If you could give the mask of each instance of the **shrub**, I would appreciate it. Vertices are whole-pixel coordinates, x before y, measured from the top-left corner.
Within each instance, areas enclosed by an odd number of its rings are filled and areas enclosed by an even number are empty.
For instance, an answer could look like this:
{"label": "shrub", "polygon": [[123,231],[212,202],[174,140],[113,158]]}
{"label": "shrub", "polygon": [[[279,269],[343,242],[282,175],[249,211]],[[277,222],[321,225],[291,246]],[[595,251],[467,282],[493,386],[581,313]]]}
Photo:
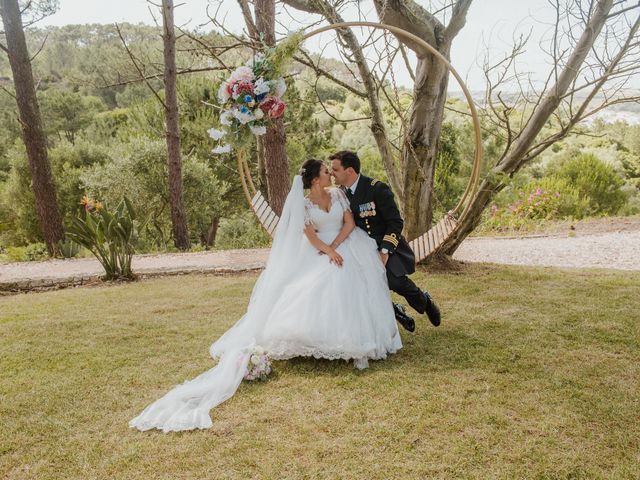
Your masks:
{"label": "shrub", "polygon": [[34,243],[26,246],[12,247],[13,246],[7,247],[4,255],[9,262],[18,262],[35,261],[46,260],[49,256],[47,248],[44,243]]}
{"label": "shrub", "polygon": [[136,216],[133,207],[125,196],[112,213],[99,202],[96,202],[85,196],[81,202],[85,207],[84,212],[73,220],[72,224],[68,229],[67,236],[72,240],[91,251],[105,269],[105,280],[111,280],[120,278],[133,279],[134,275],[131,269],[131,262],[137,237],[137,231],[135,223]]}
{"label": "shrub", "polygon": [[34,243],[29,245],[25,248],[24,255],[26,261],[33,261],[44,260],[49,258],[47,247],[44,243]]}
{"label": "shrub", "polygon": [[221,249],[234,249],[257,248],[268,247],[270,243],[270,238],[267,232],[260,225],[252,212],[247,212],[237,217],[222,220],[219,229],[216,241],[216,248]]}
{"label": "shrub", "polygon": [[554,177],[563,180],[576,189],[580,196],[587,200],[585,211],[582,216],[608,214],[615,214],[625,204],[626,196],[621,189],[624,182],[612,166],[605,163],[592,154],[580,154],[563,162],[550,172]]}

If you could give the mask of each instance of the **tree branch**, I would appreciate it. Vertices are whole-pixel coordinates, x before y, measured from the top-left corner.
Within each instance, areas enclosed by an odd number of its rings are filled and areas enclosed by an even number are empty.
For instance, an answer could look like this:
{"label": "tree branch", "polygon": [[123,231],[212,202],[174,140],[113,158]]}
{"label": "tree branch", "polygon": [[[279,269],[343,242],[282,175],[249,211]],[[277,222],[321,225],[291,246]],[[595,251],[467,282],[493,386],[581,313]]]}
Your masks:
{"label": "tree branch", "polygon": [[260,41],[260,36],[254,20],[247,0],[237,0],[240,7],[246,24],[249,31],[249,36],[257,41]]}
{"label": "tree branch", "polygon": [[361,91],[336,77],[320,67],[316,64],[314,64],[312,60],[306,52],[302,51],[303,55],[308,58],[307,59],[294,55],[293,59],[298,62],[304,65],[313,69],[317,75],[321,75],[358,96],[364,99],[368,94],[365,92]]}
{"label": "tree branch", "polygon": [[37,57],[44,47],[44,46],[49,35],[49,33],[47,33],[44,38],[39,49],[36,52],[30,59],[30,63],[31,62]]}
{"label": "tree branch", "polygon": [[119,37],[126,51],[134,66],[138,72],[140,76],[140,80],[144,81],[147,86],[152,92],[156,98],[166,111],[167,105],[152,85],[150,84],[149,79],[143,72],[138,63],[135,57],[129,48],[124,38],[119,26],[116,22],[115,27]]}
{"label": "tree branch", "polygon": [[466,16],[473,0],[457,0],[453,8],[452,16],[447,26],[444,31],[444,36],[449,44],[458,34],[464,26],[466,22]]}

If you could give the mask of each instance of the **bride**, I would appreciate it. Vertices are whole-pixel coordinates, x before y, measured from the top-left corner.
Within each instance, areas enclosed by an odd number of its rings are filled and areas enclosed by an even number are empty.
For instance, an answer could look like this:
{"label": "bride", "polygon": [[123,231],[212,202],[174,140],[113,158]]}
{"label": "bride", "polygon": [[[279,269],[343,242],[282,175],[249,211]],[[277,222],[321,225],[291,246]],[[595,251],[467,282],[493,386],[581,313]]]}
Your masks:
{"label": "bride", "polygon": [[[245,315],[210,347],[210,354],[219,361],[216,366],[192,380],[177,386],[130,421],[129,425],[143,431],[155,428],[168,432],[211,427],[210,409],[230,398],[235,393],[245,374],[253,351],[258,347],[264,350],[270,358],[278,360],[301,356],[312,356],[316,358],[353,360],[356,368],[367,368],[369,359],[381,359],[402,348],[386,278],[386,272],[378,253],[376,242],[356,226],[345,194],[337,188],[331,188],[331,176],[327,167],[319,160],[306,160],[294,181],[284,206],[266,267],[256,282]],[[309,189],[308,197],[304,197],[304,188]]]}

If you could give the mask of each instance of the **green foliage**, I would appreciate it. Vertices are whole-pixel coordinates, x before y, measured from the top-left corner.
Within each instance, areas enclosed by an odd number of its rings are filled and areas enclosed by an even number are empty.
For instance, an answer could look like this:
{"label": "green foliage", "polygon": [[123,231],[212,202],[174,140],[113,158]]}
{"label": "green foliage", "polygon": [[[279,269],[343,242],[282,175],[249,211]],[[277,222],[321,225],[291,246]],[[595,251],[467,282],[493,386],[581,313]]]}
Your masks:
{"label": "green foliage", "polygon": [[[92,167],[84,170],[80,177],[82,185],[90,195],[102,199],[108,204],[115,204],[124,196],[130,198],[135,210],[150,219],[141,233],[142,248],[166,248],[171,242],[171,225],[168,190],[166,142],[140,137],[115,146],[112,159],[108,163],[96,164]],[[224,198],[231,188],[229,184],[218,179],[207,162],[194,155],[183,158],[183,194],[188,220],[189,230],[194,237],[200,239],[204,238],[213,219],[222,216],[226,213],[228,204]]]}
{"label": "green foliage", "polygon": [[442,215],[455,207],[466,185],[467,177],[470,171],[469,165],[463,164],[460,141],[461,132],[452,122],[443,123],[440,136],[439,143],[438,157],[434,181],[434,206],[435,218],[440,218]]}
{"label": "green foliage", "polygon": [[133,279],[134,275],[131,269],[131,262],[137,240],[136,215],[131,203],[125,196],[112,213],[99,203],[83,197],[85,208],[82,214],[74,218],[72,223],[67,229],[67,237],[90,251],[99,261],[105,270],[105,280],[114,280],[120,278]]}
{"label": "green foliage", "polygon": [[4,256],[6,259],[12,262],[18,262],[39,261],[49,259],[48,249],[44,243],[39,242],[37,243],[33,243],[26,246],[19,246],[7,247]]}
{"label": "green foliage", "polygon": [[73,144],[63,140],[49,151],[49,156],[56,185],[59,205],[65,223],[69,223],[71,219],[82,209],[77,200],[84,195],[85,189],[81,180],[82,173],[95,165],[103,165],[110,162],[110,148],[106,146],[89,142],[83,139],[79,139]]}
{"label": "green foliage", "polygon": [[42,237],[35,207],[35,198],[31,186],[31,178],[24,145],[20,141],[8,151],[7,158],[10,166],[10,170],[5,182],[0,185],[0,243],[7,245],[21,246],[42,241]]}
{"label": "green foliage", "polygon": [[51,135],[64,136],[69,143],[74,143],[78,133],[89,125],[92,121],[94,116],[105,109],[103,101],[97,97],[83,95],[77,92],[73,92],[52,88],[38,94],[38,99],[41,109],[44,127],[47,134]]}
{"label": "green foliage", "polygon": [[130,114],[129,110],[121,108],[111,110],[98,113],[93,117],[91,124],[85,129],[83,137],[93,143],[108,144],[119,137],[120,133],[124,130],[128,123]]}
{"label": "green foliage", "polygon": [[222,249],[235,249],[260,248],[269,246],[271,240],[268,234],[260,225],[252,212],[246,211],[239,216],[223,220],[220,225],[218,233],[218,238],[216,242],[216,247]]}
{"label": "green foliage", "polygon": [[322,77],[315,83],[315,94],[318,99],[323,102],[327,102],[342,103],[346,101],[347,91],[344,87],[337,85],[333,82]]}
{"label": "green foliage", "polygon": [[67,239],[58,242],[58,251],[63,258],[72,258],[77,256],[80,252],[80,247],[78,244],[67,238]]}
{"label": "green foliage", "polygon": [[323,123],[317,118],[316,107],[313,102],[314,92],[310,90],[304,91],[298,88],[290,79],[287,83],[288,88],[285,97],[287,108],[286,118],[288,123],[287,128],[287,154],[292,173],[297,172],[304,161],[310,158],[325,159],[333,148],[333,143],[331,139],[331,128],[334,122],[330,119]]}
{"label": "green foliage", "polygon": [[361,171],[366,175],[384,182],[388,182],[387,174],[382,163],[381,157],[378,149],[374,146],[366,145],[357,150],[357,153],[361,161]]}
{"label": "green foliage", "polygon": [[304,34],[302,30],[290,34],[285,38],[280,40],[276,46],[266,49],[262,70],[264,75],[269,78],[273,79],[284,75],[286,67],[293,56],[298,50],[302,42]]}
{"label": "green foliage", "polygon": [[551,169],[549,173],[557,178],[564,180],[578,191],[579,195],[587,199],[588,203],[583,216],[590,215],[613,215],[624,205],[626,198],[621,189],[624,182],[612,166],[606,164],[591,154],[580,154],[563,162]]}

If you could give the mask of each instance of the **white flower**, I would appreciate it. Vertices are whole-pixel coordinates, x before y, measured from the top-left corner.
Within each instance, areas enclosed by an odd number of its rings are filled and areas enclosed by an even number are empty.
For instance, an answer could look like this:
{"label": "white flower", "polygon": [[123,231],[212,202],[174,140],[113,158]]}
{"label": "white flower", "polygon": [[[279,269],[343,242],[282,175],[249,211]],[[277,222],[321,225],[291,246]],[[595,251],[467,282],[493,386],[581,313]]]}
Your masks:
{"label": "white flower", "polygon": [[260,361],[260,357],[257,355],[253,354],[250,360],[253,365],[259,365]]}
{"label": "white flower", "polygon": [[265,353],[263,348],[259,346],[256,346],[254,349],[254,353],[258,355],[264,355],[264,353]]}
{"label": "white flower", "polygon": [[207,131],[210,137],[214,140],[219,140],[225,135],[224,131],[213,128],[212,128]]}
{"label": "white flower", "polygon": [[264,126],[250,126],[249,128],[254,135],[259,136],[266,134],[266,127]]}
{"label": "white flower", "polygon": [[216,147],[212,150],[212,153],[217,154],[229,153],[231,150],[231,146],[227,144],[223,145],[220,145]]}
{"label": "white flower", "polygon": [[264,117],[264,113],[260,108],[256,108],[253,113],[254,116],[256,120],[259,120],[263,118]]}
{"label": "white flower", "polygon": [[274,81],[275,85],[275,96],[279,98],[283,96],[287,89],[286,83],[285,83],[284,79],[280,78],[279,79]]}
{"label": "white flower", "polygon": [[227,102],[229,100],[230,96],[227,87],[228,86],[226,82],[223,82],[220,86],[218,92],[218,98],[220,103],[223,104]]}
{"label": "white flower", "polygon": [[244,113],[239,110],[240,109],[236,109],[234,110],[233,111],[233,116],[243,125],[255,120],[255,118],[252,114],[251,112]]}
{"label": "white flower", "polygon": [[264,54],[260,52],[257,52],[253,57],[248,60],[246,64],[248,67],[252,67],[256,64],[261,63],[264,59]]}
{"label": "white flower", "polygon": [[261,76],[255,83],[254,89],[254,93],[256,96],[265,93],[269,93],[270,89],[269,82],[264,80]]}
{"label": "white flower", "polygon": [[228,126],[232,124],[232,115],[228,110],[224,110],[221,114],[219,119],[222,126],[223,125],[224,125]]}
{"label": "white flower", "polygon": [[245,81],[250,82],[254,80],[254,76],[253,71],[250,67],[246,66],[241,66],[236,69],[231,75],[229,80],[232,82],[241,81]]}

